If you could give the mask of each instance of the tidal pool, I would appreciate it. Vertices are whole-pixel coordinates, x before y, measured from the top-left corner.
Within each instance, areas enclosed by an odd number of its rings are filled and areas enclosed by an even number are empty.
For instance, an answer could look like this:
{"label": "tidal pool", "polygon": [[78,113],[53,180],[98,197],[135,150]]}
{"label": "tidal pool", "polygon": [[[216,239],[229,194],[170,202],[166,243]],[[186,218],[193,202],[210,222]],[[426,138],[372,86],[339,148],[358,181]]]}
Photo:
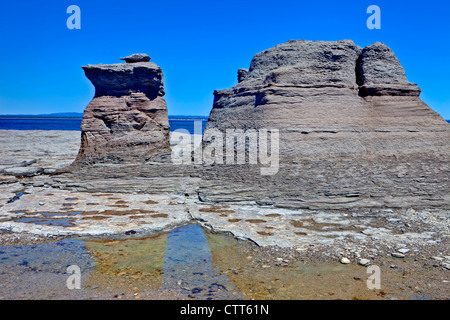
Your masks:
{"label": "tidal pool", "polygon": [[114,275],[130,275],[151,285],[154,290],[176,290],[191,298],[202,299],[350,299],[357,297],[363,299],[380,299],[379,293],[367,289],[365,279],[367,279],[366,269],[358,265],[325,264],[309,266],[300,262],[293,262],[285,266],[264,265],[259,262],[260,257],[253,256],[243,250],[242,243],[229,235],[206,232],[199,225],[189,225],[168,233],[145,239],[135,239],[112,241],[86,241],[86,247],[98,263],[97,271],[103,274]]}
{"label": "tidal pool", "polygon": [[[247,300],[254,299],[292,299],[296,300],[311,299],[385,299],[386,292],[397,294],[396,298],[409,299],[413,296],[401,296],[402,289],[394,284],[402,280],[395,274],[386,272],[390,267],[383,268],[383,290],[369,290],[366,283],[367,277],[366,268],[355,264],[343,265],[338,263],[330,264],[306,264],[300,261],[287,261],[273,256],[265,256],[265,251],[227,235],[208,232],[198,225],[187,225],[172,231],[143,239],[111,240],[82,240],[66,239],[54,243],[16,246],[0,246],[0,297],[16,297],[19,291],[21,296],[33,298],[47,297],[67,299],[106,298],[123,297],[127,291],[131,298],[140,296],[137,292],[153,292],[152,297],[158,297],[170,292],[168,298]],[[80,266],[82,281],[82,290],[68,290],[65,282],[69,276],[66,269],[72,265]],[[279,259],[280,263],[272,262]]]}

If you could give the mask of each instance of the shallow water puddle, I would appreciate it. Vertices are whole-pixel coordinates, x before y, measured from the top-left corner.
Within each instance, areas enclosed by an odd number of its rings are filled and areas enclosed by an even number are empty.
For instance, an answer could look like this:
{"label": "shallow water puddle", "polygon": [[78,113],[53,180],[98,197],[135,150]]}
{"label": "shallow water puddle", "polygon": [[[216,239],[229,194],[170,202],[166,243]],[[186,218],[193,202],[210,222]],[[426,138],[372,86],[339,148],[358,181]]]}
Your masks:
{"label": "shallow water puddle", "polygon": [[0,246],[0,261],[1,269],[8,268],[15,268],[17,272],[17,267],[22,272],[33,271],[38,272],[65,273],[68,266],[75,264],[79,266],[82,272],[90,270],[94,270],[96,264],[94,260],[86,249],[83,241],[79,240],[74,240],[67,239],[54,243],[28,245]]}
{"label": "shallow water puddle", "polygon": [[115,241],[88,241],[86,246],[100,264],[98,268],[103,274],[127,276],[150,283],[155,290],[177,290],[191,298],[204,299],[373,299],[380,299],[376,292],[368,290],[364,281],[367,277],[365,268],[355,265],[327,264],[307,266],[299,262],[294,262],[286,266],[265,265],[259,261],[257,257],[250,256],[242,250],[241,244],[231,236],[206,232],[198,225],[191,225],[180,228],[169,233],[146,239],[135,239]]}
{"label": "shallow water puddle", "polygon": [[224,299],[236,299],[240,296],[226,275],[222,273],[214,267],[212,257],[211,250],[204,232],[200,226],[196,225],[190,225],[178,229],[168,234],[167,244],[163,272],[163,281],[162,285],[163,289],[169,289],[179,287],[188,295],[196,298],[209,299],[217,298]]}
{"label": "shallow water puddle", "polygon": [[14,221],[17,221],[15,222],[30,223],[41,225],[56,226],[69,227],[73,225],[73,219],[63,219],[65,218],[59,219],[52,219],[32,218],[20,218]]}
{"label": "shallow water puddle", "polygon": [[[66,216],[73,216],[82,215],[84,212],[67,212],[63,213],[57,212],[37,212],[29,214],[35,216],[41,216],[44,218],[32,217],[23,217],[13,220],[16,222],[26,223],[30,223],[40,225],[56,226],[67,227],[73,226],[74,219],[70,218],[59,218]],[[15,213],[19,214],[21,213],[25,213],[25,211],[16,211]]]}
{"label": "shallow water puddle", "polygon": [[237,299],[241,296],[227,276],[214,266],[211,251],[205,233],[199,225],[188,225],[168,233],[145,239],[134,239],[114,241],[86,241],[86,246],[99,263],[97,270],[101,273],[107,275],[130,276],[135,279],[144,281],[151,285],[154,290],[175,290],[191,298],[204,299]]}
{"label": "shallow water puddle", "polygon": [[23,196],[23,193],[21,192],[17,194],[16,194],[13,199],[12,198],[9,202],[8,200],[8,203],[13,203],[18,200]]}
{"label": "shallow water puddle", "polygon": [[[206,232],[199,225],[188,225],[166,233],[143,239],[80,241],[82,240],[63,240],[56,243],[25,246],[0,246],[0,277],[8,270],[14,270],[20,274],[25,272],[39,274],[45,272],[64,274],[69,265],[78,265],[81,269],[84,287],[102,290],[133,290],[137,288],[165,292],[175,292],[194,299],[350,299],[380,299],[379,292],[368,290],[365,283],[367,277],[365,268],[355,265],[325,265],[307,266],[299,262],[294,262],[284,265],[265,264],[262,260],[265,256],[254,256],[248,251],[243,250],[242,244],[231,236]],[[63,291],[66,283],[59,283]]]}

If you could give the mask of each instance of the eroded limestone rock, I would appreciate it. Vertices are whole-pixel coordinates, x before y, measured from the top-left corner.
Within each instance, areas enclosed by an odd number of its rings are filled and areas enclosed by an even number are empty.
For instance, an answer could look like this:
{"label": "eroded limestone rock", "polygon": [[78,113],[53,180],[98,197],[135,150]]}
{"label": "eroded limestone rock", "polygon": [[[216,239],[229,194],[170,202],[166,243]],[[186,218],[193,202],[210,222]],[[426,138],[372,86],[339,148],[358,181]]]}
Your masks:
{"label": "eroded limestone rock", "polygon": [[[449,158],[450,125],[420,99],[420,88],[407,80],[405,71],[391,49],[379,42],[362,49],[350,40],[334,41],[315,41],[295,40],[273,47],[255,55],[245,78],[232,88],[214,92],[214,102],[205,131],[205,137],[215,130],[225,133],[227,129],[279,129],[279,151],[280,167],[275,175],[264,177],[259,173],[259,167],[250,165],[217,165],[206,169],[203,176],[205,184],[199,195],[206,201],[220,201],[229,198],[272,202],[299,208],[330,208],[392,205],[402,207],[413,202],[417,205],[450,205],[445,197],[450,191],[447,177]],[[228,190],[240,190],[230,195]],[[206,146],[210,140],[204,140]]]}
{"label": "eroded limestone rock", "polygon": [[82,134],[80,151],[74,165],[98,163],[121,163],[128,162],[139,163],[157,157],[163,157],[170,153],[169,133],[170,129],[168,119],[166,102],[163,98],[164,94],[163,75],[161,68],[150,62],[141,62],[147,59],[139,54],[124,58],[128,62],[135,62],[105,65],[89,65],[83,68],[86,75],[91,81],[95,87],[95,97],[85,110],[81,128]]}

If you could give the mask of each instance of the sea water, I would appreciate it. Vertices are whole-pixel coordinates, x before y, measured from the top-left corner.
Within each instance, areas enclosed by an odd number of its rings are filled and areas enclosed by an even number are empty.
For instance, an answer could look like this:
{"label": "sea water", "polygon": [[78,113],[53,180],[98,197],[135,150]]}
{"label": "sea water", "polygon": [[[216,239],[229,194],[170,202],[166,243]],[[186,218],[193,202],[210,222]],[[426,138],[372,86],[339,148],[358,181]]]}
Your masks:
{"label": "sea water", "polygon": [[[0,130],[55,130],[76,131],[80,131],[82,119],[80,118],[0,118]],[[171,131],[174,131],[178,129],[183,129],[187,130],[192,134],[194,134],[194,125],[195,121],[202,121],[202,127],[204,131],[207,121],[205,118],[193,119],[169,119],[169,122]]]}

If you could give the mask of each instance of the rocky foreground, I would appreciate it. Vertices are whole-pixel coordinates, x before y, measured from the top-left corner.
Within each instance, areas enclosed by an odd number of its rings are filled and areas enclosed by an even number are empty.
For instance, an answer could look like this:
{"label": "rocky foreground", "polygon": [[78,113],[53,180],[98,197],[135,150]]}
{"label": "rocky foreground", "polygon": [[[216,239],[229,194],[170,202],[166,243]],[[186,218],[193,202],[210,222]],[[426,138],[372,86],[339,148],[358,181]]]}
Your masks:
{"label": "rocky foreground", "polygon": [[[88,184],[89,180],[69,182],[53,171],[76,158],[80,133],[67,131],[0,131],[2,146],[2,158],[0,228],[5,232],[11,232],[15,236],[3,234],[4,242],[37,237],[79,237],[87,239],[109,238],[120,239],[133,237],[140,238],[172,230],[185,224],[196,223],[214,232],[231,233],[234,237],[251,241],[260,246],[287,248],[302,254],[316,250],[335,259],[346,257],[356,262],[363,258],[373,259],[379,255],[398,254],[398,249],[407,248],[409,253],[440,257],[435,263],[445,269],[449,267],[449,222],[447,210],[432,207],[423,209],[373,208],[352,208],[332,210],[316,209],[295,209],[255,203],[213,203],[201,200],[195,190],[200,179],[191,176],[184,187],[184,192],[171,192],[170,187],[180,183],[180,177],[174,176],[165,183],[160,181],[160,192],[146,193],[132,191],[136,184],[136,177],[117,176],[112,165],[110,177],[93,185]],[[157,178],[143,177],[139,184],[155,185]],[[119,186],[128,192],[118,192]],[[41,146],[55,146],[46,148]]]}
{"label": "rocky foreground", "polygon": [[[1,151],[1,163],[0,244],[4,246],[54,242],[63,239],[110,239],[112,247],[117,239],[139,239],[166,232],[187,224],[196,223],[213,233],[228,234],[242,242],[238,252],[220,246],[216,263],[226,269],[229,277],[242,285],[245,298],[283,299],[288,298],[308,299],[319,298],[409,299],[415,297],[438,299],[448,299],[448,275],[450,263],[448,211],[434,208],[416,210],[411,208],[317,210],[281,208],[253,203],[239,204],[220,204],[201,201],[196,193],[173,193],[169,191],[158,193],[118,192],[114,187],[109,191],[106,184],[98,184],[99,192],[89,192],[75,182],[68,183],[54,172],[75,160],[79,144],[80,132],[60,131],[0,131]],[[159,292],[152,288],[143,290],[151,282],[147,277],[131,274],[126,270],[119,274],[94,274],[84,290],[70,293],[65,287],[51,291],[42,287],[33,287],[38,281],[29,273],[21,275],[21,285],[16,284],[14,272],[4,279],[3,297],[25,299],[57,298],[78,299],[186,299],[178,290]],[[361,266],[376,265],[382,267],[383,283],[382,290],[366,290],[364,280],[367,276]],[[300,279],[291,277],[298,263],[314,265],[326,263],[331,269],[327,272],[319,268],[321,274],[313,274]],[[124,190],[133,190],[135,179],[121,177],[120,184]],[[64,275],[57,281],[48,275],[48,283],[56,282],[55,286],[60,286],[65,280]],[[193,177],[186,191],[193,190],[197,179]],[[302,281],[301,287],[289,288],[297,281]],[[156,182],[150,177],[144,179],[150,184]],[[339,269],[339,264],[349,269]],[[282,279],[274,283],[273,278]]]}

